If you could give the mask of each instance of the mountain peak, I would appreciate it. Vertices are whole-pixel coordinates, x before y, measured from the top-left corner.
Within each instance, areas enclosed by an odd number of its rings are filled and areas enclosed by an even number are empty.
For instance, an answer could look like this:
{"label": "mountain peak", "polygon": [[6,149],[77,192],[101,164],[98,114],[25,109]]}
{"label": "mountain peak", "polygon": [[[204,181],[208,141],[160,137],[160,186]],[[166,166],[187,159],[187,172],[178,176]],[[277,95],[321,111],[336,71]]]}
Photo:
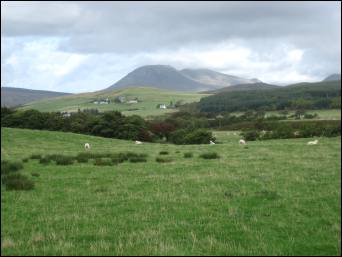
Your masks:
{"label": "mountain peak", "polygon": [[139,86],[145,86],[156,87],[161,89],[165,89],[181,91],[196,91],[211,90],[239,84],[252,84],[260,81],[256,79],[246,79],[218,72],[208,69],[188,69],[178,70],[169,65],[162,65],[147,65],[139,67],[127,74],[127,75],[107,89],[109,90],[126,87]]}

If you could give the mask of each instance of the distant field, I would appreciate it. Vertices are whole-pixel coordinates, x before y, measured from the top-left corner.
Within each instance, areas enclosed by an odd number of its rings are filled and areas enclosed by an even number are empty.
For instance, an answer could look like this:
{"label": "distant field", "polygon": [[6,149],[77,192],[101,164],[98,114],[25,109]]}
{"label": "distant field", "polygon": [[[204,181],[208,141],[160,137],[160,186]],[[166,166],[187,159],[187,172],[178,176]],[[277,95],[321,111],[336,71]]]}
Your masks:
{"label": "distant field", "polygon": [[[306,112],[312,114],[317,113],[318,115],[318,119],[325,119],[330,120],[332,119],[341,120],[341,110],[339,109],[323,109],[321,110],[309,110]],[[271,115],[280,115],[279,112],[280,111],[269,111],[265,113]],[[241,115],[245,112],[234,112],[233,115]],[[294,111],[289,111],[289,114],[287,115],[291,115],[294,114]]]}
{"label": "distant field", "polygon": [[[273,140],[249,142],[248,149],[238,145],[239,136],[227,131],[214,132],[219,142],[215,145],[190,145],[182,146],[146,143],[137,145],[130,141],[110,139],[67,133],[1,128],[1,160],[19,160],[35,153],[43,154],[54,153],[73,155],[83,151],[84,142],[90,142],[93,152],[114,152],[131,151],[148,154],[147,163],[123,163],[116,166],[99,167],[92,164],[74,164],[70,166],[41,165],[35,159],[24,164],[24,173],[30,176],[32,172],[39,173],[40,177],[32,177],[37,187],[31,192],[7,191],[1,186],[1,255],[295,255],[341,255],[341,138],[319,138],[319,145],[311,146],[305,145],[309,139]],[[154,160],[162,150],[168,152],[171,163],[158,163]],[[217,151],[221,158],[212,160],[201,159],[198,154]],[[193,152],[193,158],[182,158],[185,152]]]}
{"label": "distant field", "polygon": [[[162,90],[154,88],[142,87],[138,87],[136,88],[129,88],[107,92],[88,93],[50,99],[32,102],[24,106],[23,109],[36,109],[40,111],[76,111],[79,109],[96,108],[100,111],[117,110],[123,112],[124,115],[131,115],[136,114],[143,117],[159,115],[176,111],[176,109],[158,109],[157,104],[164,104],[168,105],[172,101],[174,105],[178,101],[183,101],[183,103],[197,102],[203,97],[208,96],[204,94],[178,92]],[[124,96],[128,99],[133,99],[136,97],[143,102],[132,104],[123,103],[97,104],[92,103],[97,100],[109,98],[110,100],[114,100],[118,96]]]}

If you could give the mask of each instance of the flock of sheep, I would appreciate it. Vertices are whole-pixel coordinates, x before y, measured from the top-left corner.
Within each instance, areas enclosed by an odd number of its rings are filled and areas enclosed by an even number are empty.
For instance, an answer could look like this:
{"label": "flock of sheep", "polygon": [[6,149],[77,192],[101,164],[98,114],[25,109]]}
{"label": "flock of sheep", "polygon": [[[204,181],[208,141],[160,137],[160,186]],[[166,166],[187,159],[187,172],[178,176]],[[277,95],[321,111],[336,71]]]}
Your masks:
{"label": "flock of sheep", "polygon": [[[309,145],[314,145],[318,144],[318,140],[313,140],[315,141],[310,141],[306,144]],[[245,145],[247,144],[245,140],[244,139],[240,139],[239,142],[240,145]],[[84,148],[86,149],[84,150],[88,150],[90,149],[90,145],[89,143],[85,143]],[[212,145],[216,144],[215,143],[215,141],[214,143],[211,139],[209,144]],[[142,144],[142,142],[140,141],[135,141],[135,144]]]}

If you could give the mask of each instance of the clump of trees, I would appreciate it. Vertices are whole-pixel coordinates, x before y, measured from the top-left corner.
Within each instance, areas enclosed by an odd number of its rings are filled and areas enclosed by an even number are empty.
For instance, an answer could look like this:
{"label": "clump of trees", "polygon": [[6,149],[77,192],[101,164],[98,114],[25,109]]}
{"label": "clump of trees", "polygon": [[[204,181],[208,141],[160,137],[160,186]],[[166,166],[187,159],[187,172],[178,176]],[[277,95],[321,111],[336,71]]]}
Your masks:
{"label": "clump of trees", "polygon": [[[209,143],[213,138],[211,132],[198,128],[203,128],[203,124],[199,125],[203,120],[185,118],[181,114],[180,117],[175,119],[171,118],[164,121],[146,121],[138,115],[126,116],[117,111],[111,111],[100,113],[89,110],[76,112],[69,115],[59,112],[40,112],[36,110],[19,110],[15,111],[7,108],[1,108],[1,126],[6,127],[21,128],[70,132],[111,138],[146,141],[151,142],[160,140],[174,143],[189,144],[198,144]],[[179,130],[178,135],[182,134],[181,139],[176,139],[175,133]]]}
{"label": "clump of trees", "polygon": [[87,111],[79,111],[75,113],[71,113],[70,116],[66,116],[62,113],[58,112],[40,112],[36,110],[14,111],[7,108],[1,108],[1,126],[6,127],[24,128],[33,129],[59,131],[72,132],[76,133],[93,135],[112,138],[125,139],[148,141],[152,141],[152,137],[147,129],[147,124],[145,120],[139,116],[131,116],[127,117],[116,111],[111,111],[102,113],[98,113],[86,110]]}

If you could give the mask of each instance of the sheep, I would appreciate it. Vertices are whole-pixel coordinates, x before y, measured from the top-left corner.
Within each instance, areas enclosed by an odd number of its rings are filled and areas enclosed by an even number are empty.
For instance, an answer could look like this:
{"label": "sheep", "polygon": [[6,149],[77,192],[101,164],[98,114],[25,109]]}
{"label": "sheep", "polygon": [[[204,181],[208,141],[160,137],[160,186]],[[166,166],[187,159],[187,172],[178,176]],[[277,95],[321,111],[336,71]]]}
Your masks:
{"label": "sheep", "polygon": [[89,143],[85,143],[84,148],[86,149],[84,150],[90,149],[90,144]]}
{"label": "sheep", "polygon": [[135,144],[142,144],[142,142],[140,141],[135,141]]}
{"label": "sheep", "polygon": [[313,140],[315,141],[310,141],[306,144],[309,145],[314,145],[318,144],[318,140]]}
{"label": "sheep", "polygon": [[210,144],[212,145],[216,145],[214,144],[216,143],[210,140]]}
{"label": "sheep", "polygon": [[239,142],[239,144],[244,145],[246,145],[246,141],[242,139],[240,139]]}

